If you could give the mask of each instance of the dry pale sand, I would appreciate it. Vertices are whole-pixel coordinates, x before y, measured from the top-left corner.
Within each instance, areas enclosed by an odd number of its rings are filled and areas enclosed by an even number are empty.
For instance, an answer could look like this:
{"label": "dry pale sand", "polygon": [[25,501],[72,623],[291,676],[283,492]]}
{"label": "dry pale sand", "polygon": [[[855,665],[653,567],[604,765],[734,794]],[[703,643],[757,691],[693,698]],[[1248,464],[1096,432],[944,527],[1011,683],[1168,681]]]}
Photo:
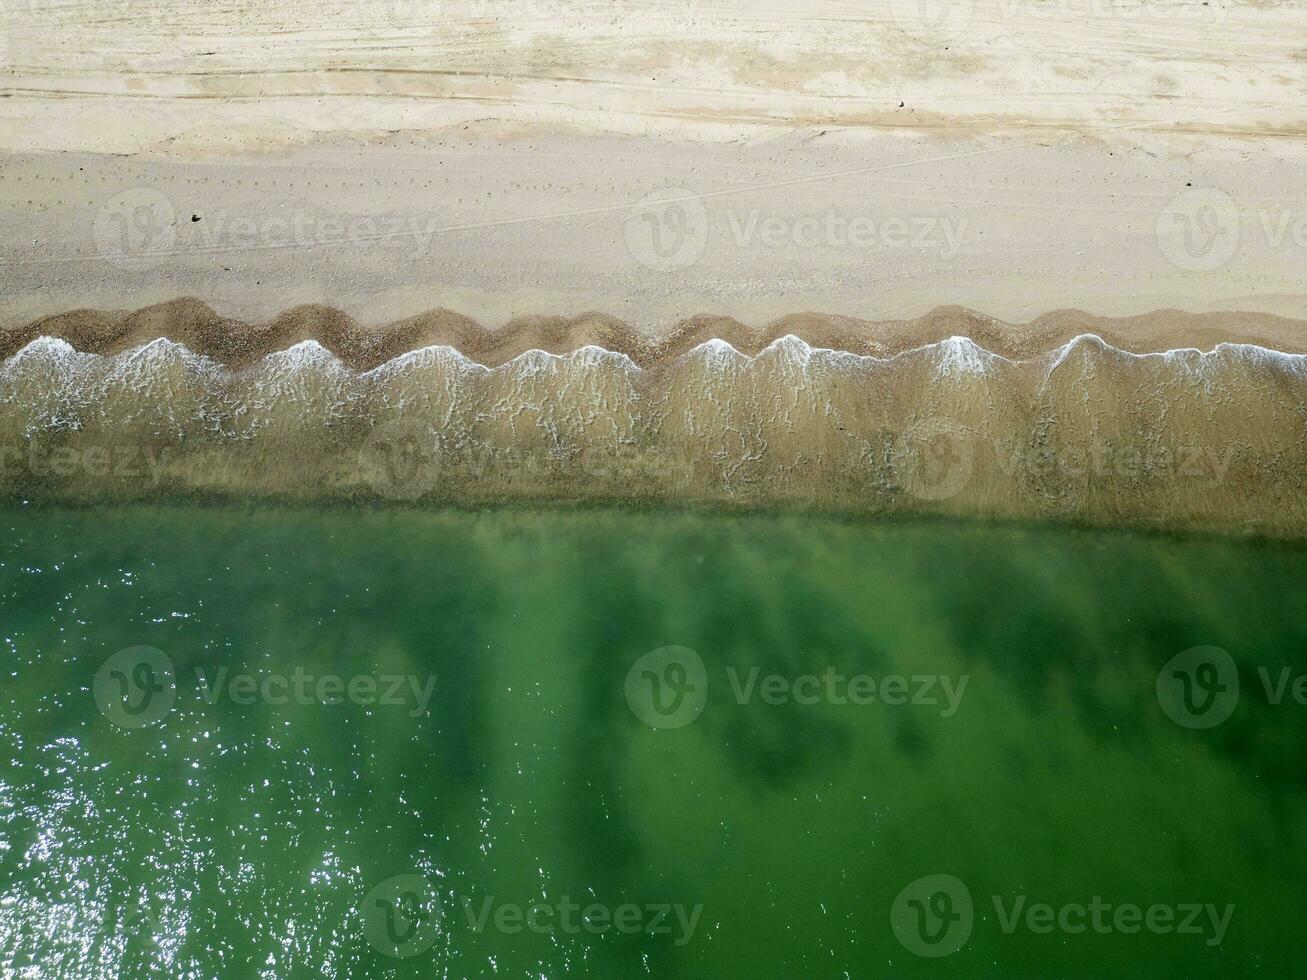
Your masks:
{"label": "dry pale sand", "polygon": [[[752,4],[681,0],[629,3],[542,0],[340,3],[6,0],[0,108],[1,325],[16,326],[72,309],[132,310],[184,296],[198,297],[223,316],[266,323],[299,304],[327,304],[372,327],[445,308],[494,328],[522,316],[610,315],[649,335],[666,335],[697,314],[731,317],[763,332],[779,318],[809,311],[875,321],[910,319],[956,304],[1017,324],[1063,308],[1127,318],[1165,309],[1251,311],[1306,318],[1307,200],[1303,196],[1307,13],[1290,3],[1189,3],[1166,0],[913,0]],[[1275,342],[1301,350],[1299,330],[1285,329]],[[1248,337],[1232,318],[1229,337]]]}

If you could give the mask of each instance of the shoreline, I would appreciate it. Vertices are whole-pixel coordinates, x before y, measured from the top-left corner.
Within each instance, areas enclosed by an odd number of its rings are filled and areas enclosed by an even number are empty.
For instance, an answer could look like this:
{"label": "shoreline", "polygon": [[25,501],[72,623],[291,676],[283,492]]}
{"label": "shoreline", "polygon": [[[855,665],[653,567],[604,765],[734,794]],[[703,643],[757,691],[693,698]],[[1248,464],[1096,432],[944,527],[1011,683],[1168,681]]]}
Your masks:
{"label": "shoreline", "polygon": [[492,328],[453,310],[438,309],[378,326],[365,325],[338,308],[313,303],[294,307],[263,323],[223,317],[199,299],[185,297],[131,311],[69,310],[0,332],[0,361],[12,358],[40,337],[67,341],[78,353],[117,355],[164,339],[231,369],[239,369],[307,342],[315,343],[356,373],[374,370],[400,357],[434,347],[449,347],[479,366],[498,368],[534,350],[562,356],[590,346],[627,357],[641,369],[662,368],[707,343],[722,342],[750,358],[790,335],[814,348],[884,359],[962,337],[989,353],[1013,362],[1033,360],[1059,351],[1082,337],[1098,338],[1114,350],[1135,355],[1211,352],[1221,345],[1251,345],[1279,355],[1307,354],[1307,321],[1247,311],[1197,313],[1167,309],[1132,317],[1104,317],[1077,310],[1055,310],[1024,323],[1008,322],[961,306],[941,306],[918,318],[875,321],[811,311],[793,313],[756,327],[727,316],[699,314],[652,335],[606,313],[521,316]]}
{"label": "shoreline", "polygon": [[929,532],[943,528],[979,534],[1058,535],[1162,541],[1177,545],[1270,549],[1296,553],[1307,550],[1307,534],[1293,536],[1215,529],[1170,527],[1154,523],[1097,524],[1066,519],[1046,520],[931,514],[870,514],[858,511],[795,506],[743,506],[720,502],[607,500],[559,500],[544,502],[508,499],[487,503],[443,503],[437,506],[414,502],[340,496],[304,499],[281,496],[229,496],[194,493],[134,499],[116,497],[23,499],[0,489],[0,514],[63,512],[89,518],[158,511],[241,511],[243,520],[311,519],[319,513],[342,518],[363,515],[372,520],[389,516],[401,521],[417,515],[436,521],[452,518],[487,516],[547,517],[561,521],[611,517],[641,523],[712,520],[762,527],[770,523],[844,525],[869,533]]}
{"label": "shoreline", "polygon": [[0,368],[0,492],[59,499],[185,495],[415,501],[425,505],[574,502],[792,507],[870,515],[976,517],[1307,537],[1307,502],[1300,485],[1307,462],[1307,357],[1239,344],[1138,356],[1086,335],[1032,359],[1012,361],[959,336],[882,358],[820,348],[787,334],[751,356],[717,339],[644,369],[627,356],[589,345],[561,355],[530,350],[493,369],[442,345],[418,349],[367,371],[353,370],[313,340],[232,369],[166,339],[112,355],[79,353],[63,340],[35,340]]}

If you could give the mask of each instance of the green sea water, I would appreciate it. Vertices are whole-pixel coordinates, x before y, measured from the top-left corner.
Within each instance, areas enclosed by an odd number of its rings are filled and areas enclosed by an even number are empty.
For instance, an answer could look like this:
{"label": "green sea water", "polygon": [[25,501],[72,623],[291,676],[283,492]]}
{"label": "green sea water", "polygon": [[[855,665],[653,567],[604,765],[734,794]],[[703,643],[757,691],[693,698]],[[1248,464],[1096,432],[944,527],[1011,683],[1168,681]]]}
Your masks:
{"label": "green sea water", "polygon": [[1263,543],[944,524],[873,525],[810,517],[580,511],[455,511],[178,507],[66,510],[12,506],[0,515],[0,737],[0,973],[6,976],[832,977],[1285,976],[1300,970],[1307,905],[1307,712],[1294,681],[1307,670],[1307,552]]}

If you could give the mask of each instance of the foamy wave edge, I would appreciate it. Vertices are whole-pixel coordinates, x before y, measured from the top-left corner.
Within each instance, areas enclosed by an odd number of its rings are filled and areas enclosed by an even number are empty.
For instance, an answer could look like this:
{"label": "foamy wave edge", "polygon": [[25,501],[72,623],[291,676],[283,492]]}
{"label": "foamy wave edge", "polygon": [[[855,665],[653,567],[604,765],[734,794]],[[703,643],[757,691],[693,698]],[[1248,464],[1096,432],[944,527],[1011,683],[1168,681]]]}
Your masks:
{"label": "foamy wave edge", "polygon": [[[27,498],[75,499],[185,494],[390,499],[431,504],[518,501],[702,502],[746,506],[804,506],[872,514],[934,514],[1211,528],[1300,536],[1307,530],[1307,357],[1244,342],[1136,354],[1085,333],[1037,357],[1013,361],[960,335],[881,357],[815,346],[787,333],[752,356],[717,338],[651,367],[591,343],[560,355],[533,348],[491,368],[444,344],[410,350],[366,371],[351,368],[316,340],[306,340],[234,368],[165,338],[114,354],[83,353],[55,336],[34,339],[0,365],[0,489]],[[134,452],[137,466],[116,465]]]}
{"label": "foamy wave edge", "polygon": [[[1279,359],[1299,365],[1307,363],[1307,354],[1288,352],[1244,342],[1221,342],[1206,350],[1189,346],[1153,352],[1135,352],[1114,346],[1095,333],[1082,333],[1052,350],[1030,358],[1014,359],[988,350],[961,334],[883,356],[811,345],[793,333],[774,339],[755,355],[740,351],[727,340],[716,338],[705,341],[675,359],[679,362],[698,357],[712,359],[725,355],[751,362],[781,353],[798,352],[801,357],[824,355],[839,359],[887,364],[938,350],[953,367],[980,367],[990,360],[1010,364],[1047,363],[1050,373],[1076,348],[1084,343],[1125,358],[1175,360],[1216,358],[1225,353],[1238,353],[1253,358]],[[641,367],[629,355],[590,343],[560,354],[533,347],[496,366],[486,366],[450,345],[438,344],[416,348],[397,355],[375,367],[357,372],[316,340],[308,339],[263,356],[260,361],[275,359],[290,364],[320,365],[327,360],[339,369],[362,377],[379,376],[434,355],[452,358],[472,368],[488,372],[511,370],[515,365],[536,363],[542,359],[564,362],[599,358],[619,361],[628,369],[641,372],[656,371],[658,367]],[[3,362],[7,365],[32,355],[90,357],[119,360],[172,352],[209,369],[231,374],[250,370],[250,366],[231,369],[209,356],[194,352],[183,343],[161,337],[133,349],[112,354],[79,352],[65,339],[41,334]]]}

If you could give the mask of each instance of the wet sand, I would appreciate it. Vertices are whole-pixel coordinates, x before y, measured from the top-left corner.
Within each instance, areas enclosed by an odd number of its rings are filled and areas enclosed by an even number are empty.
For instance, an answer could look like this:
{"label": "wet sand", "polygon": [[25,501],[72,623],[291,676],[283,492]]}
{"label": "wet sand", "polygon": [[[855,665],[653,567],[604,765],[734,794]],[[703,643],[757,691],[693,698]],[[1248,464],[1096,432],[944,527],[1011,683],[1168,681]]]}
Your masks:
{"label": "wet sand", "polygon": [[813,313],[795,313],[757,327],[723,316],[699,315],[651,335],[602,312],[569,317],[541,315],[518,317],[499,327],[490,328],[454,311],[441,309],[380,326],[362,325],[343,311],[322,305],[305,305],[288,310],[266,323],[249,323],[221,316],[197,298],[184,298],[129,312],[78,310],[43,318],[0,335],[0,358],[11,357],[40,336],[63,340],[82,353],[117,354],[165,338],[228,367],[242,367],[308,340],[318,344],[354,371],[368,371],[409,352],[429,347],[449,347],[481,366],[498,367],[531,350],[563,355],[589,346],[624,355],[641,368],[665,367],[708,341],[721,340],[742,354],[755,355],[782,337],[795,336],[811,347],[884,358],[960,336],[1008,360],[1027,360],[1051,353],[1083,335],[1095,335],[1117,350],[1140,354],[1186,348],[1209,352],[1220,343],[1248,344],[1286,353],[1307,353],[1306,321],[1250,312],[1190,313],[1173,309],[1135,317],[1100,317],[1076,310],[1053,311],[1027,323],[1009,323],[960,307],[941,307],[917,319],[873,321]]}
{"label": "wet sand", "polygon": [[813,508],[879,517],[936,515],[1306,536],[1307,512],[1301,477],[1307,468],[1307,357],[1244,344],[1137,356],[1087,334],[1030,360],[1011,361],[960,336],[884,358],[819,349],[789,334],[751,357],[716,339],[644,370],[625,355],[589,345],[562,356],[531,350],[496,368],[484,367],[448,346],[423,347],[360,374],[310,339],[234,370],[164,339],[113,355],[79,353],[64,341],[38,338],[5,363],[0,373],[0,484],[11,497],[29,500],[159,499],[198,495],[472,506],[530,501]]}

